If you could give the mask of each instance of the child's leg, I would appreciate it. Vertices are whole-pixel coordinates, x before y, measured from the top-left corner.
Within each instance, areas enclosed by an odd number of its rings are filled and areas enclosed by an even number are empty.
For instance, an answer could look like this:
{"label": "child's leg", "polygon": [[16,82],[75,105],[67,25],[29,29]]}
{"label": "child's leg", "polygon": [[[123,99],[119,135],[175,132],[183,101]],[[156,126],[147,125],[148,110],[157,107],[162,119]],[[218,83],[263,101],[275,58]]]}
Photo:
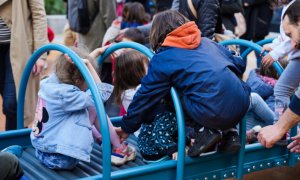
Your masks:
{"label": "child's leg", "polygon": [[171,156],[173,153],[177,152],[177,144],[174,139],[177,135],[177,123],[175,114],[171,112],[166,112],[164,113],[158,114],[155,118],[154,122],[155,124],[153,128],[152,135],[154,139],[156,149],[156,151],[157,149],[159,154],[167,155]]}
{"label": "child's leg", "polygon": [[295,89],[299,86],[300,81],[300,77],[298,74],[300,66],[300,61],[298,60],[291,60],[286,68],[283,72],[276,84],[274,89],[275,101],[275,111],[276,119],[278,119],[285,109],[289,103],[290,101],[290,96],[294,93]]}
{"label": "child's leg", "polygon": [[249,110],[253,110],[251,111],[256,114],[260,119],[264,121],[268,124],[272,124],[275,118],[274,112],[270,109],[263,99],[256,93],[251,93],[251,102],[249,108]]}
{"label": "child's leg", "polygon": [[[99,137],[101,139],[102,137],[99,132],[100,132],[100,125],[97,116],[95,108],[89,108],[89,115],[90,121],[93,126],[92,133],[93,131],[93,135],[98,141]],[[113,147],[118,148],[122,147],[121,142],[120,144],[120,139],[116,132],[114,127],[111,122],[109,117],[107,115],[108,124],[110,135],[110,140]]]}
{"label": "child's leg", "polygon": [[36,157],[46,166],[51,169],[72,169],[78,164],[79,160],[76,159],[71,157],[56,153],[50,153],[42,152],[36,149]]}

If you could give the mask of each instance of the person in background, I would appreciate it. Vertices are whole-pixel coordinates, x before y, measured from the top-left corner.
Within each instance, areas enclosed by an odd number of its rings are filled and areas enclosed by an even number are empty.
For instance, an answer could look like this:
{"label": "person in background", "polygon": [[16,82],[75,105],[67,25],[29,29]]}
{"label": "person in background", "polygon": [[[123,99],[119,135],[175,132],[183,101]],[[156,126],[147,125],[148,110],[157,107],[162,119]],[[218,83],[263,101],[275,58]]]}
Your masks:
{"label": "person in background", "polygon": [[[78,33],[78,42],[77,47],[87,48],[90,52],[97,48],[101,47],[102,45],[103,38],[108,28],[109,28],[113,21],[117,17],[116,14],[116,4],[114,0],[95,0],[91,1],[87,1],[89,13],[90,16],[95,18],[89,18],[94,20],[91,22],[91,26],[87,34],[84,34]],[[112,83],[111,74],[111,64],[112,63],[106,62],[102,64],[101,73],[101,78],[103,82]]]}
{"label": "person in background", "polygon": [[[44,7],[44,1],[38,0],[24,0],[20,1],[16,0],[2,0],[0,3],[0,93],[3,98],[3,112],[6,117],[6,130],[17,129],[16,109],[17,111],[17,93],[19,89],[20,82],[25,66],[33,52],[42,46],[48,43],[47,32],[47,24],[46,15]],[[32,74],[29,78],[26,94],[25,102],[26,106],[25,105],[24,126],[29,128],[34,120],[34,111],[37,100],[37,94],[39,87],[40,74],[43,70],[46,59],[46,53],[38,59],[33,68]]]}
{"label": "person in background", "polygon": [[[186,16],[189,20],[194,21],[197,25],[201,32],[201,36],[213,39],[215,33],[223,33],[221,12],[222,0],[191,0],[191,5],[189,5],[189,1],[185,0],[181,0],[177,1],[175,0],[172,6],[173,8],[177,7],[180,9],[177,9],[179,12]],[[191,7],[192,7],[195,11],[194,13]],[[176,3],[180,3],[178,5],[174,4]]]}
{"label": "person in background", "polygon": [[229,30],[236,35],[235,28],[238,24],[237,25],[237,21],[235,17],[235,13],[243,13],[243,8],[241,0],[223,0],[221,10],[222,18],[222,22],[227,30]]}

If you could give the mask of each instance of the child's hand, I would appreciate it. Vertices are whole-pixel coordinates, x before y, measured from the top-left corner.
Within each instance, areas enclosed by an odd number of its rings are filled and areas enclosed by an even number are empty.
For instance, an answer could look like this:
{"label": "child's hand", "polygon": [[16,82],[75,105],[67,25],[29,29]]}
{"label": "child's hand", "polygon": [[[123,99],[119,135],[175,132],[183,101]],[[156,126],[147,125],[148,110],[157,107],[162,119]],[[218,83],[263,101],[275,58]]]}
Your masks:
{"label": "child's hand", "polygon": [[[65,57],[68,62],[74,64],[74,63],[71,59],[68,54],[64,54]],[[90,63],[88,59],[82,59],[83,62],[87,65]]]}
{"label": "child's hand", "polygon": [[274,59],[270,56],[272,55],[268,54],[267,55],[263,57],[262,62],[261,62],[263,67],[266,68],[270,67],[273,63],[274,61]]}
{"label": "child's hand", "polygon": [[177,160],[178,158],[178,152],[176,152],[172,154],[172,158],[173,160]]}
{"label": "child's hand", "polygon": [[272,48],[270,46],[266,45],[264,45],[261,51],[261,56],[262,56],[264,52],[269,51],[267,52],[272,51]]}
{"label": "child's hand", "polygon": [[289,148],[291,152],[296,152],[294,153],[300,154],[300,136],[298,133],[298,135],[291,138],[293,141],[287,146],[288,150]]}
{"label": "child's hand", "polygon": [[111,45],[106,45],[108,46],[104,46],[100,48],[98,48],[93,51],[89,54],[91,57],[95,59],[106,51],[106,49]]}
{"label": "child's hand", "polygon": [[115,128],[117,134],[119,135],[121,143],[126,140],[129,136],[130,135],[125,132],[120,128]]}

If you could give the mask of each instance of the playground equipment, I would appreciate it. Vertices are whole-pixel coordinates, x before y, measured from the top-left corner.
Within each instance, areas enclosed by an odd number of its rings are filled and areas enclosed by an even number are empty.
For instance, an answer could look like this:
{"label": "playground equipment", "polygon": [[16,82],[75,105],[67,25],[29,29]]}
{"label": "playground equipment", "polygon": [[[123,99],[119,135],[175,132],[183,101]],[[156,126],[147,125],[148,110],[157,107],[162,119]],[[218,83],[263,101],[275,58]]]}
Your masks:
{"label": "playground equipment", "polygon": [[[184,117],[179,99],[175,89],[171,88],[171,94],[175,108],[178,125],[178,161],[171,160],[150,164],[145,164],[142,160],[139,154],[136,160],[128,163],[120,167],[111,166],[110,155],[111,151],[109,139],[109,133],[103,103],[97,92],[96,85],[86,67],[76,54],[69,49],[61,45],[50,44],[42,47],[33,54],[25,68],[21,82],[18,100],[18,130],[9,131],[0,133],[0,150],[10,145],[18,144],[24,147],[24,151],[20,161],[25,171],[25,175],[31,179],[76,179],[80,178],[91,179],[152,179],[156,178],[171,179],[222,179],[234,177],[242,179],[243,175],[249,173],[256,171],[279,166],[293,166],[300,158],[294,154],[287,151],[286,147],[276,146],[270,149],[266,149],[257,143],[245,146],[246,120],[245,117],[240,124],[240,134],[242,147],[238,153],[219,153],[213,152],[204,154],[197,158],[184,157],[185,140]],[[92,152],[90,163],[80,162],[73,170],[67,171],[53,171],[43,166],[35,157],[35,152],[31,145],[30,136],[31,129],[23,129],[24,101],[27,82],[33,66],[39,57],[45,52],[50,50],[56,50],[68,54],[82,73],[92,93],[94,99],[103,137],[102,148],[96,144]],[[119,43],[108,48],[104,54],[99,59],[100,64],[109,55],[116,50],[122,48],[133,48],[143,53],[150,58],[154,55],[150,50],[139,44],[126,42],[128,43]],[[245,46],[260,52],[261,48],[259,45],[245,40],[231,40],[220,43],[224,45],[238,45]],[[280,74],[282,71],[281,67],[276,63],[272,64]],[[117,126],[120,121],[120,117],[112,118],[113,123]],[[136,146],[135,137],[131,136],[128,142]],[[296,135],[296,128],[292,128],[291,136]]]}

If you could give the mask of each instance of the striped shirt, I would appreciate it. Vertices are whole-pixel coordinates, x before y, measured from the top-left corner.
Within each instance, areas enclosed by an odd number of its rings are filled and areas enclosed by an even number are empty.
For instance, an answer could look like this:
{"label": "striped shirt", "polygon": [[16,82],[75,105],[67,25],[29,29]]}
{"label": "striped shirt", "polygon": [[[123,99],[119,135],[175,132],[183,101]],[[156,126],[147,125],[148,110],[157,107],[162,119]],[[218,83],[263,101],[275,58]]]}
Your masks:
{"label": "striped shirt", "polygon": [[0,44],[5,44],[10,43],[10,38],[11,34],[10,30],[7,26],[3,19],[0,16]]}

